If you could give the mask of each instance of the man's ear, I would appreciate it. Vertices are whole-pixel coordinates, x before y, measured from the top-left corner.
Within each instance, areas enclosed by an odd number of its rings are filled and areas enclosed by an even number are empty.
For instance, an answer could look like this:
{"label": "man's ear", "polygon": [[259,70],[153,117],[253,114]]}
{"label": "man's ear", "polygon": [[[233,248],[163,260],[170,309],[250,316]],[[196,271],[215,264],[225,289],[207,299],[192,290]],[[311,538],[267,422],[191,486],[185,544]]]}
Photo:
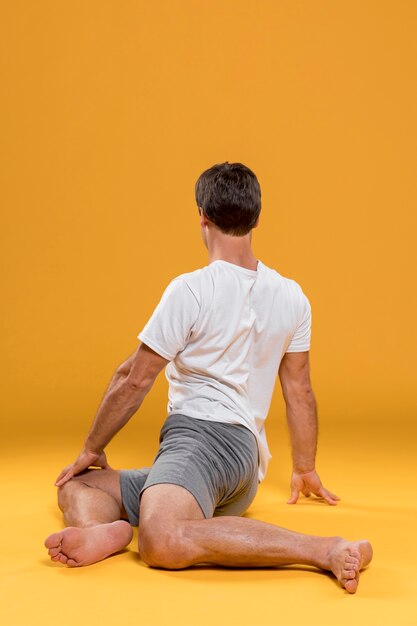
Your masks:
{"label": "man's ear", "polygon": [[208,219],[205,213],[204,214],[204,210],[200,207],[199,208],[200,220],[202,217],[205,223],[206,223]]}

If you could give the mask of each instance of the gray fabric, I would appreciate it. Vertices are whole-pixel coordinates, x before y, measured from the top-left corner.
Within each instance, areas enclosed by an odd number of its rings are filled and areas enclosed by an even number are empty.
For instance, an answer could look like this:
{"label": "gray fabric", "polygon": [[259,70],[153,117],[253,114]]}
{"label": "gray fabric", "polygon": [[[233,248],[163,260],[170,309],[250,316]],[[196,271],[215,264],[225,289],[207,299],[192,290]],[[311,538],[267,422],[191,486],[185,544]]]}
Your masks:
{"label": "gray fabric", "polygon": [[120,470],[120,483],[123,502],[131,525],[138,526],[140,496],[146,488],[156,484],[169,483],[182,486],[193,494],[206,518],[222,515],[243,515],[255,497],[258,486],[258,449],[255,437],[247,428],[241,425],[202,420],[179,414],[169,414],[160,432],[160,447],[151,468]]}

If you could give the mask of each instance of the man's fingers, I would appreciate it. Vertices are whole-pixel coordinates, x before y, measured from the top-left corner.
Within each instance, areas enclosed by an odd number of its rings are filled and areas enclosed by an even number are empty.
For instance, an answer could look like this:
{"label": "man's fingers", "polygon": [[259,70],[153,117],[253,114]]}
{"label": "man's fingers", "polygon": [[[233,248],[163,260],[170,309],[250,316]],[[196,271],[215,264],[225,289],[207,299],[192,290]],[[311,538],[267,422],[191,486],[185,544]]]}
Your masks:
{"label": "man's fingers", "polygon": [[55,484],[56,487],[58,484],[64,477],[67,473],[68,472],[68,468],[63,469],[56,479],[54,484]]}
{"label": "man's fingers", "polygon": [[67,471],[63,476],[61,475],[60,475],[55,483],[55,486],[59,487],[61,486],[70,480],[74,475],[74,473],[70,470],[71,471]]}
{"label": "man's fingers", "polygon": [[294,471],[291,483],[291,496],[287,503],[290,504],[295,504],[298,500],[300,492],[307,498],[313,494],[317,497],[321,498],[331,505],[335,506],[340,499],[340,497],[324,488],[316,471],[303,474],[298,474]]}
{"label": "man's fingers", "polygon": [[337,501],[341,500],[340,499],[340,497],[335,494],[331,493],[333,492],[328,491],[327,493],[329,494],[331,498]]}
{"label": "man's fingers", "polygon": [[320,496],[324,498],[326,502],[332,505],[336,505],[337,501],[332,495],[332,494],[324,489],[321,489],[319,493]]}
{"label": "man's fingers", "polygon": [[67,482],[68,482],[69,479],[73,477],[69,476],[65,476],[56,482],[55,485],[56,487],[60,487]]}
{"label": "man's fingers", "polygon": [[327,502],[331,504],[335,504],[341,499],[335,494],[334,494],[328,490],[323,487],[322,489],[323,495]]}
{"label": "man's fingers", "polygon": [[292,490],[292,494],[290,499],[286,502],[289,504],[295,504],[298,500],[299,493],[298,490]]}

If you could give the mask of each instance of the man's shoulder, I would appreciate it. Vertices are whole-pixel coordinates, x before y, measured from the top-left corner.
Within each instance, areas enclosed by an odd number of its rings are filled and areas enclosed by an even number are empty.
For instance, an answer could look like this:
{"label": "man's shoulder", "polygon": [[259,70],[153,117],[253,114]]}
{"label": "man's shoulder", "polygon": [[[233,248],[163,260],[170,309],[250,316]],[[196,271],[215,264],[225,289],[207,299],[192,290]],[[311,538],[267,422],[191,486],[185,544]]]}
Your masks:
{"label": "man's shoulder", "polygon": [[285,298],[292,302],[301,303],[305,300],[306,296],[305,292],[299,281],[291,277],[282,275],[276,270],[266,266],[270,285],[276,287]]}
{"label": "man's shoulder", "polygon": [[200,301],[201,285],[204,279],[203,276],[203,272],[204,268],[197,268],[197,269],[177,275],[172,279],[170,284],[173,288],[176,285],[180,285],[192,292],[199,303]]}
{"label": "man's shoulder", "polygon": [[205,268],[197,268],[197,269],[182,273],[178,275],[174,278],[174,280],[179,279],[190,280],[197,279],[203,270]]}
{"label": "man's shoulder", "polygon": [[178,281],[186,284],[191,287],[196,286],[201,282],[202,274],[204,268],[198,268],[189,272],[185,272],[174,277],[171,282]]}
{"label": "man's shoulder", "polygon": [[278,284],[285,285],[287,289],[292,292],[297,292],[301,289],[301,285],[294,279],[285,275],[281,274],[278,270],[263,263],[263,268],[270,281]]}

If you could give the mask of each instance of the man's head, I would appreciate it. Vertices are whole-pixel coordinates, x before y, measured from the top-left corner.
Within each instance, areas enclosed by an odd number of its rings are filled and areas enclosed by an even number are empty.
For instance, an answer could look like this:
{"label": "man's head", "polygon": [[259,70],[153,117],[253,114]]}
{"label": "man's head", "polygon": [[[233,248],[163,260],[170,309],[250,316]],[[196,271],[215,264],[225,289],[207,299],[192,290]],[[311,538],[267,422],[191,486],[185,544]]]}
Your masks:
{"label": "man's head", "polygon": [[227,162],[215,165],[204,171],[197,180],[195,187],[195,196],[198,208],[203,210],[206,217],[222,232],[227,235],[240,236],[248,234],[257,224],[261,208],[261,192],[259,183],[254,173],[247,167],[240,163],[231,163]]}

